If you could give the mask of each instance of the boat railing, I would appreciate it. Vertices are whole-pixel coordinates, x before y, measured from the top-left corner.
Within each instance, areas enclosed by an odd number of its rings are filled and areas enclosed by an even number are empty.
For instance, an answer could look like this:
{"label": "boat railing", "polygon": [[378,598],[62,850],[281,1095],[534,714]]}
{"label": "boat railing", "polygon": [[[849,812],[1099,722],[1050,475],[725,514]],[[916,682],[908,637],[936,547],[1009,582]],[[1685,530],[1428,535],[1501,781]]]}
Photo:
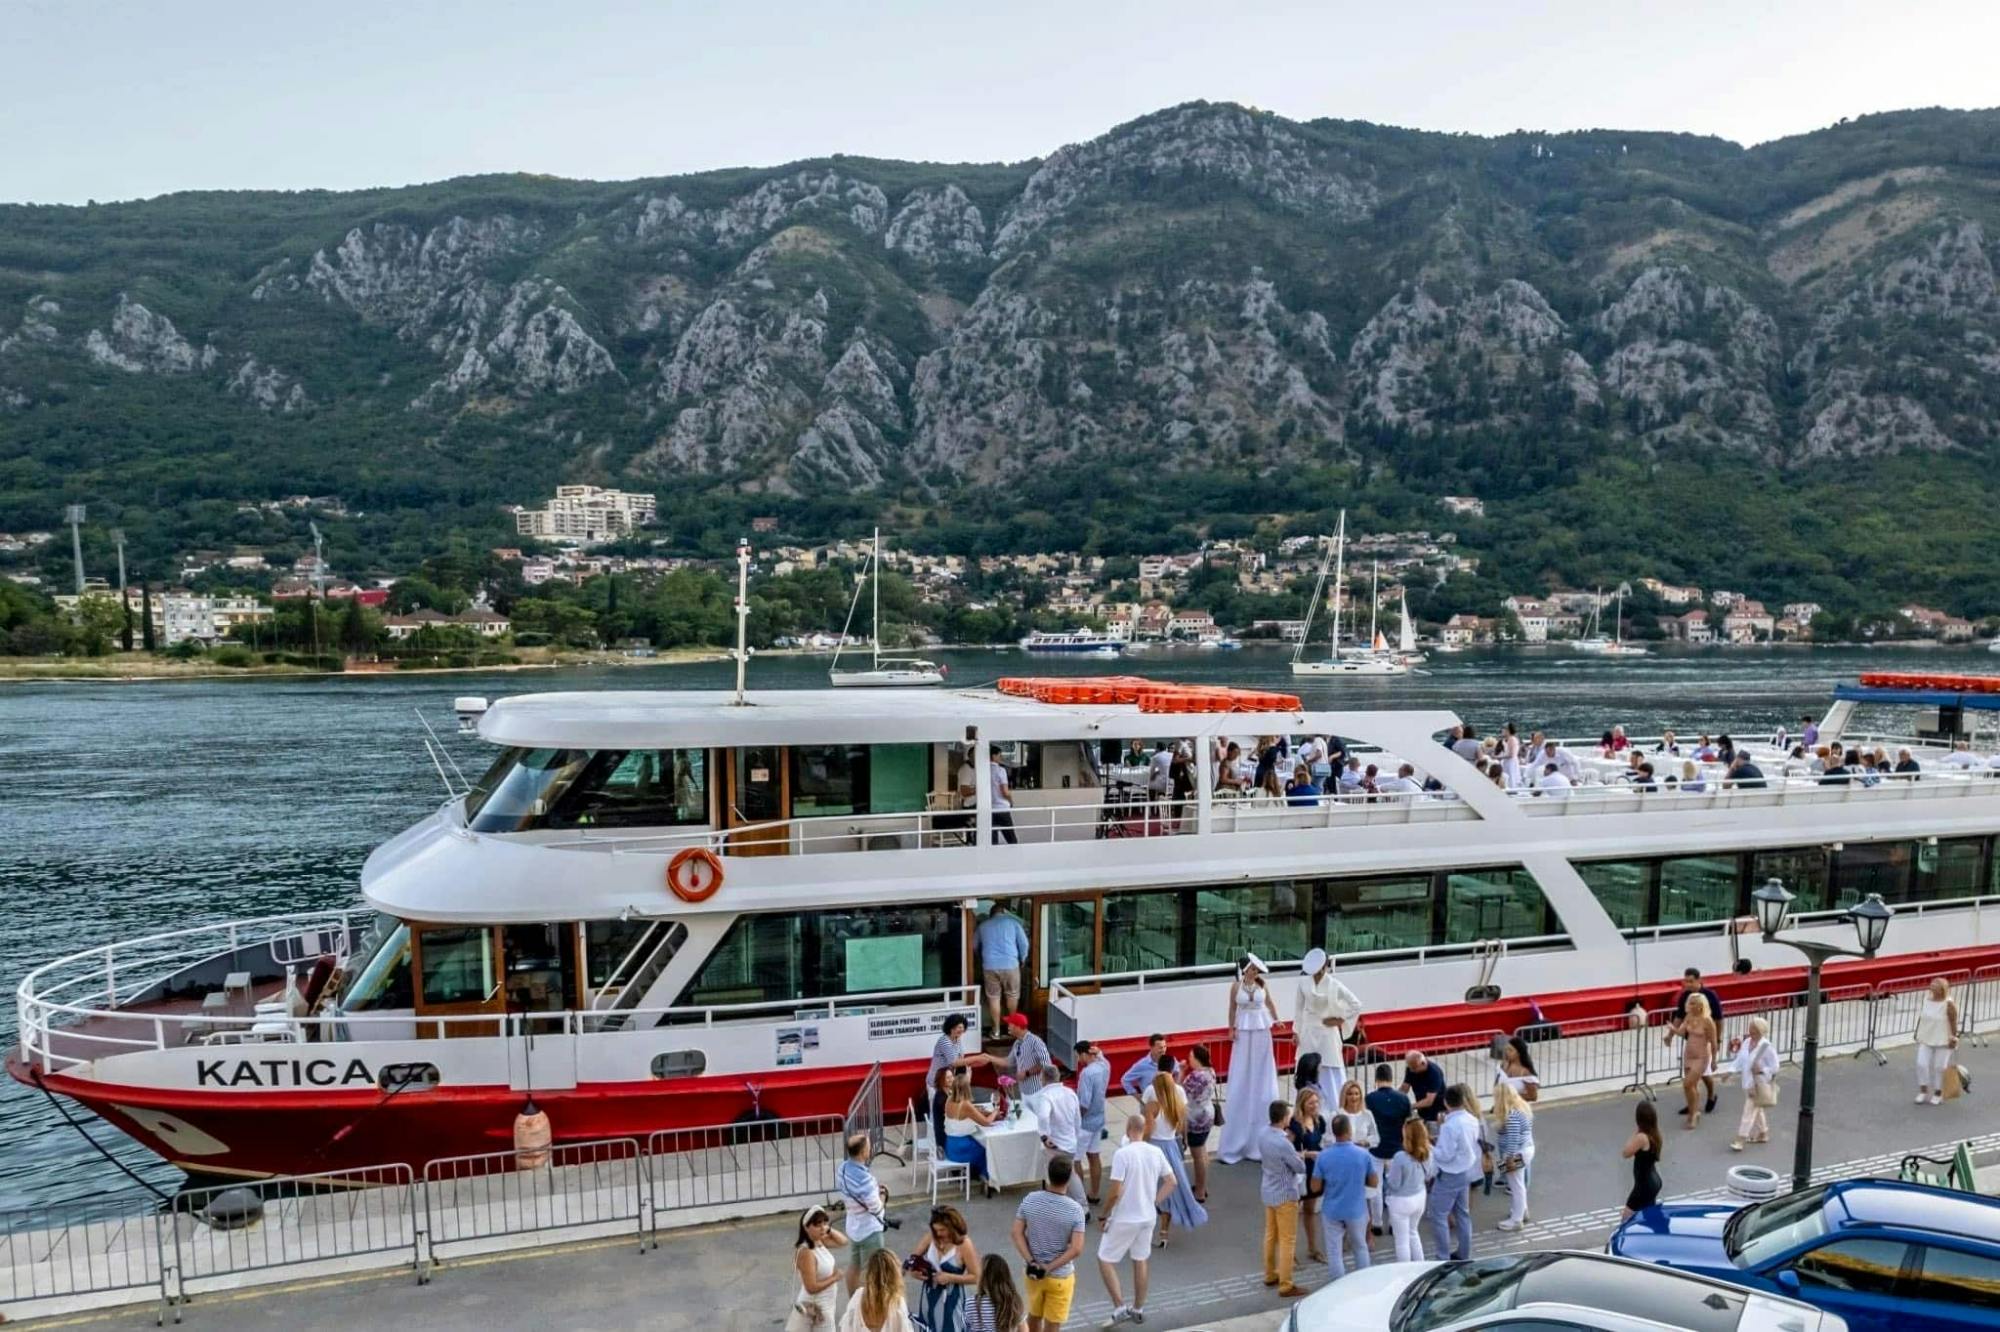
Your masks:
{"label": "boat railing", "polygon": [[[740,1021],[823,1021],[890,1014],[927,1031],[936,1026],[932,1015],[972,1010],[979,1000],[975,986],[867,992],[814,999],[612,1009],[413,1015],[407,1012],[339,1012],[336,1008],[309,1015],[258,1014],[246,999],[236,1011],[122,1007],[104,980],[107,960],[118,958],[125,945],[104,945],[41,966],[24,977],[17,991],[20,1052],[25,1064],[45,1071],[60,1071],[96,1060],[144,1050],[533,1036],[538,1041],[665,1026],[716,1026]],[[327,917],[284,916],[236,922],[154,936],[132,943],[157,946],[163,940],[183,938],[191,941],[173,974],[186,974],[196,965],[238,955],[210,945],[216,939],[246,939],[253,947],[305,922],[324,922]],[[125,1006],[140,992],[119,986]]]}
{"label": "boat railing", "polygon": [[1509,792],[1530,817],[1790,806],[1892,800],[1923,800],[2000,795],[2000,784],[1984,772],[1933,771],[1905,774],[1874,774],[1872,782],[1855,777],[1844,782],[1824,783],[1819,776],[1803,772],[1768,776],[1760,781],[1727,783],[1711,779],[1698,792],[1664,784],[1650,790],[1619,780],[1582,784],[1550,793],[1522,787]]}
{"label": "boat railing", "polygon": [[[696,846],[725,856],[751,846],[766,854],[775,843],[792,854],[953,848],[971,845],[977,833],[973,810],[941,809],[888,814],[812,816],[739,825],[732,828],[580,835],[536,844],[545,847],[627,853],[669,854]],[[1477,819],[1477,813],[1450,792],[1354,793],[1292,798],[1217,792],[1212,811],[1211,832],[1221,834],[1375,824]],[[1038,806],[1016,805],[1010,812],[1014,837],[1020,845],[1187,836],[1198,833],[1197,801],[1111,799]]]}

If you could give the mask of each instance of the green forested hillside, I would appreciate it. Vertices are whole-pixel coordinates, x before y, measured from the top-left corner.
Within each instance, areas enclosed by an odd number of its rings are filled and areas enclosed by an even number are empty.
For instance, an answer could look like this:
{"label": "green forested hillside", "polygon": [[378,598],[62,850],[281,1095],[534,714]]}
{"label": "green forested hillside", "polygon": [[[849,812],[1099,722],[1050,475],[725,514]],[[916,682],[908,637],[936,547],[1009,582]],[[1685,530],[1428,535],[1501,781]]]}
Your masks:
{"label": "green forested hillside", "polygon": [[1461,534],[1485,559],[1473,598],[1547,579],[1680,578],[1860,610],[1911,597],[1973,615],[1993,608],[2000,407],[2000,112],[1877,115],[1755,148],[1672,134],[1444,135],[1190,103],[1019,165],[912,164],[849,158],[620,184],[499,176],[359,193],[204,193],[89,208],[0,207],[0,531],[49,527],[72,500],[127,531],[136,563],[159,570],[188,547],[299,544],[301,523],[237,506],[293,493],[338,494],[354,514],[323,524],[343,569],[398,571],[462,535],[482,542],[511,530],[502,510],[571,479],[656,489],[673,546],[720,553],[754,514],[774,513],[799,537],[850,533],[881,516],[914,544],[961,550],[1068,548],[1130,553],[1275,514],[1306,528],[1343,503],[1385,522],[1438,527],[1437,494],[1480,494],[1490,517]]}

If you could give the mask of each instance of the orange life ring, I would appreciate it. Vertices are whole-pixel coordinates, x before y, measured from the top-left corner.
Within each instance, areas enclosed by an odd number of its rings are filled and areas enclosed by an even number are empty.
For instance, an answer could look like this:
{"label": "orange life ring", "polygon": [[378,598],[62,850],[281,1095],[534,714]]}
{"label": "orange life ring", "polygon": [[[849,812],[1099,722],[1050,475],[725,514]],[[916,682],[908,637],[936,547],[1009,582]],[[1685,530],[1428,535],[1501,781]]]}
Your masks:
{"label": "orange life ring", "polygon": [[666,871],[667,885],[676,896],[688,903],[704,902],[714,895],[722,885],[724,874],[720,859],[706,848],[696,847],[682,849],[672,857]]}

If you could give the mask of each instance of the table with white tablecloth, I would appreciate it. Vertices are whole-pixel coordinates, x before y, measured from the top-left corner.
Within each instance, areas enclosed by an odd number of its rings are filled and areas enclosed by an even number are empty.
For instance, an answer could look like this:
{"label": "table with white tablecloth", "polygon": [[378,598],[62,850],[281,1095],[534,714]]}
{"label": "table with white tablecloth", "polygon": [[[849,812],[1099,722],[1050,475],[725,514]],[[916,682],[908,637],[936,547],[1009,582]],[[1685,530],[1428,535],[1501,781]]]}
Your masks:
{"label": "table with white tablecloth", "polygon": [[986,1152],[989,1177],[997,1186],[1006,1187],[1038,1183],[1044,1175],[1044,1151],[1039,1117],[1036,1112],[1035,1096],[1011,1102],[1020,1106],[1019,1116],[1000,1120],[976,1132]]}

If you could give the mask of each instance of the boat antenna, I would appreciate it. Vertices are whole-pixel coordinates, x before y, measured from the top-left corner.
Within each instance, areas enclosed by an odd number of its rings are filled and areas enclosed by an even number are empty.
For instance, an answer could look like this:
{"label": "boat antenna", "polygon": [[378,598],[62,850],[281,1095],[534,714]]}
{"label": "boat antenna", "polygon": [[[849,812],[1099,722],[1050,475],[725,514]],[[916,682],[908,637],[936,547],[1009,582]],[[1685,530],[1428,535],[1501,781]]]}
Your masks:
{"label": "boat antenna", "polygon": [[732,655],[736,663],[736,673],[734,706],[747,706],[745,691],[747,662],[751,653],[747,644],[747,621],[749,613],[747,594],[747,581],[750,558],[750,545],[747,538],[739,538],[737,545],[738,587],[735,608],[737,622],[736,645]]}

